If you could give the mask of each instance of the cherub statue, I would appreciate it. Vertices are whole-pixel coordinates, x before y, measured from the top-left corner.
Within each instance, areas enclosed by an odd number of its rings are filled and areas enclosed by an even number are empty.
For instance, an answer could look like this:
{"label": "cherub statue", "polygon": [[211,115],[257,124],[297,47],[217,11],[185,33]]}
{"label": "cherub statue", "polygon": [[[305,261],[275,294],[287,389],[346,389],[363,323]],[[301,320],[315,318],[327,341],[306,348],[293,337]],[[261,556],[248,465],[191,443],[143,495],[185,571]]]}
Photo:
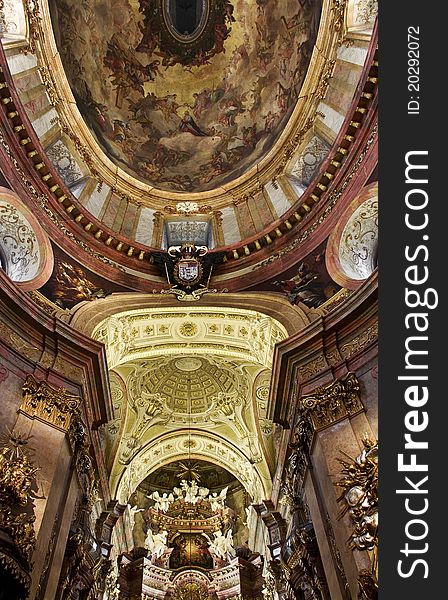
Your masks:
{"label": "cherub statue", "polygon": [[209,542],[209,548],[215,555],[224,560],[228,559],[228,556],[232,557],[235,556],[235,550],[233,545],[233,541],[232,532],[230,528],[225,536],[220,530],[213,533],[214,537],[213,541],[208,535],[204,533],[204,535]]}
{"label": "cherub statue", "polygon": [[155,501],[154,507],[155,509],[162,512],[166,512],[169,510],[170,504],[174,501],[174,497],[172,493],[168,495],[165,491],[161,496],[158,491],[155,491],[146,497]]}
{"label": "cherub statue", "polygon": [[163,555],[167,546],[167,540],[168,532],[164,530],[154,535],[150,527],[146,535],[145,542],[145,546],[148,550],[148,555],[149,557],[158,559]]}
{"label": "cherub statue", "polygon": [[211,508],[214,512],[224,509],[225,505],[224,505],[228,489],[228,485],[218,494],[217,492],[213,492],[209,497]]}

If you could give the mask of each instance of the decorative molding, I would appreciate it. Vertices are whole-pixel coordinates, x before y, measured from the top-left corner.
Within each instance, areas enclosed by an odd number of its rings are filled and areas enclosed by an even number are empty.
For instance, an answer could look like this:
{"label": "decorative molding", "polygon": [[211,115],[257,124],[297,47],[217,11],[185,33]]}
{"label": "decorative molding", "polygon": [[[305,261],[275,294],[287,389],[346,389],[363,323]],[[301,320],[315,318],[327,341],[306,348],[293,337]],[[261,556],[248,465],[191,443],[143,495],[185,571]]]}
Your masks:
{"label": "decorative molding", "polygon": [[349,586],[338,544],[336,540],[332,523],[329,513],[327,511],[324,525],[326,531],[332,557],[335,564],[337,577],[341,588],[343,591],[343,596],[344,600],[352,600]]}
{"label": "decorative molding", "polygon": [[25,0],[23,3],[25,14],[28,24],[29,34],[28,38],[29,50],[33,55],[36,51],[36,43],[39,39],[41,35],[41,26],[42,22],[41,11],[38,0]]}
{"label": "decorative molding", "polygon": [[[84,145],[76,134],[66,125],[62,123],[58,119],[58,123],[62,132],[72,141],[83,162],[86,164],[89,169],[92,176],[98,179],[100,178],[100,174],[93,164],[95,164],[91,157],[92,155],[91,151]],[[103,184],[102,180],[98,180],[98,185],[102,186]]]}
{"label": "decorative molding", "polygon": [[63,387],[55,390],[45,382],[39,382],[30,374],[26,380],[22,388],[23,396],[19,411],[34,419],[35,418],[53,426],[65,432],[69,430],[72,418],[79,417],[81,398],[70,394]]}
{"label": "decorative molding", "polygon": [[369,344],[373,341],[378,338],[378,322],[374,322],[376,323],[369,327],[364,331],[349,342],[342,345],[340,349],[341,355],[346,359],[350,358]]}
{"label": "decorative molding", "polygon": [[335,30],[339,32],[339,43],[341,43],[343,39],[344,35],[345,13],[348,0],[333,0],[332,4],[331,9],[334,15],[333,25]]}
{"label": "decorative molding", "polygon": [[[348,0],[333,0],[325,8],[318,40],[312,72],[308,73],[307,93],[303,93],[303,98],[310,98],[310,104],[307,110],[296,110],[287,128],[287,134],[272,151],[274,156],[269,155],[263,163],[262,170],[264,184],[279,176],[288,160],[290,145],[296,143],[306,128],[314,121],[319,102],[325,96],[335,63],[335,54],[344,30],[344,21]],[[48,93],[55,105],[55,92],[70,105],[75,104],[67,87],[64,73],[51,41],[46,34],[51,24],[45,7],[39,7],[37,1],[27,0],[25,3],[31,38],[30,45],[37,50],[39,65],[52,64],[52,72],[49,77],[43,76]],[[344,142],[343,155],[338,150],[332,153],[333,160],[327,170],[323,172],[319,181],[319,187],[315,187],[307,197],[306,203],[296,203],[295,212],[285,220],[270,234],[263,235],[258,239],[236,249],[233,253],[233,258],[240,258],[259,250],[268,243],[267,239],[271,236],[286,234],[292,226],[298,225],[321,198],[345,158],[352,139],[349,143]],[[60,114],[60,126],[76,145],[81,144],[78,149],[82,155],[84,160],[96,179],[108,181],[111,187],[121,187],[129,192],[130,187],[129,178],[119,173],[117,183],[117,175],[114,168],[112,182],[110,166],[99,165],[99,160],[90,151],[86,154],[85,149],[92,148],[87,132],[87,127],[82,128],[81,139],[76,136],[73,124],[79,124],[75,113],[69,116]],[[235,189],[237,196],[244,194],[254,195],[260,185],[260,166],[250,171]],[[370,112],[373,96],[372,83],[369,79],[369,89],[366,96],[362,96],[362,113],[358,112],[358,106],[354,107],[353,121],[359,126],[366,120],[366,113]],[[229,194],[215,189],[212,197],[214,208],[221,209],[228,204]],[[159,210],[163,209],[162,201],[166,203],[166,198],[160,196],[155,189],[149,188],[147,197]],[[138,205],[142,205],[136,194],[124,194]],[[93,234],[97,231],[96,227],[89,230]],[[351,132],[349,124],[347,131]],[[77,216],[77,210],[72,217]],[[103,236],[105,241],[109,236]]]}
{"label": "decorative molding", "polygon": [[327,93],[330,82],[333,76],[334,69],[336,64],[336,60],[327,60],[323,68],[318,87],[316,91],[316,98],[320,101],[324,99]]}
{"label": "decorative molding", "polygon": [[34,186],[28,178],[15,157],[0,129],[0,143],[28,193],[30,194],[44,211],[50,219],[70,240],[83,249],[86,253],[104,263],[124,272],[125,268],[103,255],[95,251],[87,244],[82,240],[78,239],[65,225],[63,221],[48,205],[50,200],[46,195],[38,193]]}
{"label": "decorative molding", "polygon": [[[124,312],[119,312],[105,319],[96,325],[92,333],[93,338],[105,344],[108,363],[110,369],[130,360],[153,357],[162,354],[171,354],[181,351],[184,355],[191,352],[207,356],[211,350],[217,354],[257,362],[268,368],[271,367],[275,344],[287,338],[287,331],[277,320],[252,310],[222,307],[218,310],[211,307],[193,307],[183,308],[178,310],[171,308],[145,308]],[[189,331],[193,331],[193,324],[198,328],[194,336],[181,335],[187,322]],[[135,336],[131,335],[135,329]]]}
{"label": "decorative molding", "polygon": [[326,359],[323,355],[319,355],[311,361],[304,365],[300,365],[298,368],[299,373],[301,378],[305,380],[310,379],[317,374],[323,371],[328,368],[328,365]]}
{"label": "decorative molding", "polygon": [[305,137],[308,131],[313,127],[316,117],[314,116],[306,121],[304,125],[288,142],[285,147],[283,151],[281,160],[279,164],[276,169],[275,173],[272,179],[275,182],[285,171],[286,167],[293,156],[296,152],[298,147]]}
{"label": "decorative molding", "polygon": [[55,84],[54,79],[50,71],[47,66],[39,66],[38,69],[43,83],[46,89],[47,94],[50,102],[53,107],[58,107],[60,103],[60,98],[57,93]]}
{"label": "decorative molding", "polygon": [[148,443],[130,463],[126,468],[122,467],[119,474],[112,474],[112,491],[122,504],[126,504],[130,496],[144,479],[159,466],[178,460],[187,455],[200,460],[208,460],[227,469],[231,468],[236,477],[243,485],[254,502],[259,503],[269,492],[265,487],[268,481],[260,475],[260,467],[252,464],[239,447],[207,431],[196,431],[192,433],[185,431],[181,433],[173,432],[163,437],[163,439],[157,438]]}
{"label": "decorative molding", "polygon": [[353,291],[343,288],[316,309],[316,312],[325,315],[344,302],[348,298],[352,295]]}
{"label": "decorative molding", "polygon": [[332,212],[345,190],[357,173],[368,153],[370,147],[376,140],[378,129],[378,125],[376,122],[363,150],[358,156],[357,160],[342,184],[339,188],[335,190],[328,196],[325,209],[318,219],[289,244],[276,253],[271,255],[266,259],[258,263],[252,267],[252,271],[257,270],[281,258],[285,255],[290,253],[307,240],[314,232],[326,219]]}

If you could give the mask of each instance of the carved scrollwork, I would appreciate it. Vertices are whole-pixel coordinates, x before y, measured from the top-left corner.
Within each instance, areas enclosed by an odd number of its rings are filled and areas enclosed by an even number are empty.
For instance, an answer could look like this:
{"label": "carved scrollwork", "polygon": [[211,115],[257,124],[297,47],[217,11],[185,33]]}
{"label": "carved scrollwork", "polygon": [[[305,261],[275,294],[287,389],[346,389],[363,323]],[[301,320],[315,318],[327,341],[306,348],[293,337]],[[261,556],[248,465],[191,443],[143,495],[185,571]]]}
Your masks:
{"label": "carved scrollwork", "polygon": [[26,281],[33,278],[38,271],[40,262],[40,254],[39,247],[36,235],[31,225],[25,217],[21,214],[17,208],[8,202],[2,201],[0,207],[0,245],[3,251],[5,257],[5,267],[8,274],[16,282]]}
{"label": "carved scrollwork", "polygon": [[301,598],[308,600],[321,600],[328,597],[328,590],[314,530],[311,523],[300,523],[296,523],[282,548],[282,565],[288,576],[288,583],[294,592],[295,597],[299,593]]}

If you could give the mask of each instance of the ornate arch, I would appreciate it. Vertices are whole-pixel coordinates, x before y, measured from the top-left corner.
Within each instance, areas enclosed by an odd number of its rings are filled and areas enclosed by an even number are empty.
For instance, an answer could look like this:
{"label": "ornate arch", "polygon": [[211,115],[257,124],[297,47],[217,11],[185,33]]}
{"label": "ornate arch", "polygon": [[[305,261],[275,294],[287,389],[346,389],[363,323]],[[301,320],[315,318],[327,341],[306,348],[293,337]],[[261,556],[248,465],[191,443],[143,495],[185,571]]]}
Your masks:
{"label": "ornate arch", "polygon": [[269,497],[271,482],[260,471],[259,467],[252,464],[237,447],[212,433],[194,430],[184,432],[173,432],[155,439],[148,443],[122,472],[111,481],[111,492],[121,503],[126,504],[130,495],[147,476],[157,469],[176,460],[188,458],[209,461],[231,471],[243,485],[255,503],[261,502],[263,498]]}

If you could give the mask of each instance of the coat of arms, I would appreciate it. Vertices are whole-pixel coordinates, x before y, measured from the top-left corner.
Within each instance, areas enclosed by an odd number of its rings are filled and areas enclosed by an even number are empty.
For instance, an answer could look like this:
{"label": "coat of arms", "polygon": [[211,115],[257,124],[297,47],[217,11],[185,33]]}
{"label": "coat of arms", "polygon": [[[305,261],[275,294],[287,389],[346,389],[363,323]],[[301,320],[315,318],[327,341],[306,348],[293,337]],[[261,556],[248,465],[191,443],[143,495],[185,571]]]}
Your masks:
{"label": "coat of arms", "polygon": [[202,266],[198,259],[194,258],[188,259],[182,259],[178,261],[174,268],[174,277],[177,282],[183,284],[187,287],[191,286],[201,280],[203,272]]}
{"label": "coat of arms", "polygon": [[188,289],[196,284],[201,282],[203,275],[202,257],[208,253],[208,248],[204,246],[196,246],[192,244],[185,244],[181,246],[171,246],[168,251],[169,256],[175,259],[174,271],[173,274],[175,281]]}
{"label": "coat of arms", "polygon": [[154,262],[163,269],[167,278],[168,282],[171,286],[168,290],[162,290],[161,294],[174,294],[179,300],[186,301],[192,301],[199,300],[203,294],[217,292],[217,290],[208,288],[214,265],[221,263],[225,252],[209,252],[208,246],[202,245],[196,245],[192,243],[186,243],[181,245],[170,246],[165,254],[154,254]]}

